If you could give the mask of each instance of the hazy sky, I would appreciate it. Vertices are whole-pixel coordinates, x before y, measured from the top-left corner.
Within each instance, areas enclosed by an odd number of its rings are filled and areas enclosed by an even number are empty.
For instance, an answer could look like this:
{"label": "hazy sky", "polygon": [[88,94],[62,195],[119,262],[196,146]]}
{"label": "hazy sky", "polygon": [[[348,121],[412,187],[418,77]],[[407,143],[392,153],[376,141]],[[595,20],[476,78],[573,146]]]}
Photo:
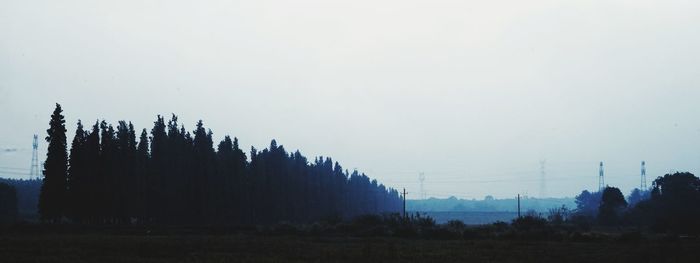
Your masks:
{"label": "hazy sky", "polygon": [[[300,149],[306,156],[331,156],[347,169],[357,168],[393,188],[407,188],[409,198],[419,197],[418,173],[423,171],[427,196],[477,198],[490,194],[499,197],[540,194],[540,160],[546,159],[546,196],[572,196],[584,189],[597,189],[598,161],[605,161],[607,184],[621,187],[625,194],[639,184],[640,160],[647,160],[649,180],[672,170],[700,172],[700,3],[696,1],[589,0],[585,1],[501,0],[490,1],[388,0],[118,1],[63,1],[3,0],[0,9],[0,176],[20,177],[30,167],[32,134],[39,133],[43,139],[55,101],[63,104],[71,141],[78,118],[90,124],[100,117],[112,123],[124,119],[133,121],[137,128],[151,128],[157,114],[176,113],[189,131],[200,118],[219,141],[227,134],[238,137],[244,147],[265,148],[274,137],[289,150]],[[46,144],[42,140],[40,158],[44,160]]]}

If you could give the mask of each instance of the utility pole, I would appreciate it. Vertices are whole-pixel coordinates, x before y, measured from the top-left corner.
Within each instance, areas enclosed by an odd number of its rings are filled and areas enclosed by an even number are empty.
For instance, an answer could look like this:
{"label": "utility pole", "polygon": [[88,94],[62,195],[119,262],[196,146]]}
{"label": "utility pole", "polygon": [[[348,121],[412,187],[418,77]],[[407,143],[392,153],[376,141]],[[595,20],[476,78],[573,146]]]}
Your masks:
{"label": "utility pole", "polygon": [[642,161],[641,164],[641,182],[640,187],[642,191],[646,190],[647,189],[646,176],[646,172],[645,161]]}
{"label": "utility pole", "polygon": [[517,200],[518,210],[517,208],[518,214],[518,218],[521,218],[521,209],[520,198],[520,194],[517,195]]}
{"label": "utility pole", "polygon": [[600,163],[599,174],[599,192],[601,192],[603,191],[605,187],[604,180],[604,168],[602,160]]}
{"label": "utility pole", "polygon": [[406,195],[407,193],[404,187],[403,190],[403,214],[404,218],[407,218],[406,209]]}

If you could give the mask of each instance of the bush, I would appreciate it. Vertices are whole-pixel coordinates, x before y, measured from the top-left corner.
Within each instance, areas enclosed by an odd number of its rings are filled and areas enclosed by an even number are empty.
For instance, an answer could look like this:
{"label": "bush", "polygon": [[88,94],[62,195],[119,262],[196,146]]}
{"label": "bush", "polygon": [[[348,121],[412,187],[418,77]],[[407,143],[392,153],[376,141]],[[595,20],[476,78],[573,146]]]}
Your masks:
{"label": "bush", "polygon": [[8,184],[0,183],[0,225],[5,224],[11,224],[16,222],[17,216],[17,196],[16,191],[14,187]]}
{"label": "bush", "polygon": [[512,226],[518,231],[529,231],[540,230],[548,228],[547,220],[541,217],[528,215],[528,216],[521,217],[513,220]]}
{"label": "bush", "polygon": [[367,214],[369,215],[365,215],[357,217],[352,221],[352,224],[357,227],[362,228],[374,227],[378,226],[383,225],[383,219],[381,216],[374,214]]}
{"label": "bush", "polygon": [[274,234],[281,235],[295,235],[300,233],[299,228],[298,230],[297,226],[287,222],[280,222],[272,227],[272,231],[270,231]]}
{"label": "bush", "polygon": [[417,229],[413,226],[409,225],[405,225],[399,227],[394,230],[394,236],[399,237],[417,237],[418,233]]}
{"label": "bush", "polygon": [[618,241],[625,242],[639,242],[643,240],[644,240],[644,236],[639,231],[635,231],[633,232],[626,232],[621,234],[617,239]]}
{"label": "bush", "polygon": [[561,224],[568,220],[569,219],[570,211],[564,204],[560,207],[551,208],[548,210],[548,214],[547,218],[550,223],[557,224]]}
{"label": "bush", "polygon": [[570,217],[569,222],[575,226],[578,230],[583,231],[589,231],[596,220],[592,217],[580,214],[575,214]]}
{"label": "bush", "polygon": [[466,226],[462,221],[458,220],[450,220],[445,225],[447,229],[453,232],[461,232],[465,230]]}
{"label": "bush", "polygon": [[436,225],[435,221],[432,217],[426,216],[428,217],[421,217],[418,213],[415,218],[413,220],[417,226],[421,227],[422,228],[428,228],[435,227]]}
{"label": "bush", "polygon": [[424,238],[433,239],[458,239],[462,237],[462,233],[461,232],[457,232],[451,231],[447,228],[443,227],[434,227],[436,228],[431,228],[423,229],[422,235]]}

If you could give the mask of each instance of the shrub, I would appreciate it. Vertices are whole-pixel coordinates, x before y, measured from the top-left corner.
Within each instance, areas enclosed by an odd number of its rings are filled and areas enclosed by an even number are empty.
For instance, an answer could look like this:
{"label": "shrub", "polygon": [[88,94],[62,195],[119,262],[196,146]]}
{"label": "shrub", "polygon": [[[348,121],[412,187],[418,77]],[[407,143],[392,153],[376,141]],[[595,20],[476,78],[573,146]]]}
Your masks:
{"label": "shrub", "polygon": [[548,227],[547,220],[541,217],[537,216],[527,215],[528,216],[521,217],[513,220],[512,226],[518,231],[527,231],[540,230],[544,229]]}
{"label": "shrub", "polygon": [[286,222],[280,222],[272,227],[272,233],[279,235],[295,235],[300,233],[299,229],[294,225],[290,223]]}
{"label": "shrub", "polygon": [[569,218],[570,212],[568,208],[564,205],[560,207],[551,208],[548,210],[548,214],[547,218],[550,223],[557,224],[561,224],[568,220]]}
{"label": "shrub", "polygon": [[445,225],[447,229],[453,232],[462,232],[466,228],[466,224],[459,220],[449,220]]}
{"label": "shrub", "polygon": [[357,227],[362,228],[374,227],[379,226],[383,224],[383,219],[381,216],[374,214],[369,214],[367,215],[363,215],[355,218],[352,222],[353,225]]}
{"label": "shrub", "polygon": [[16,191],[14,187],[8,184],[0,183],[0,224],[10,224],[15,222],[17,218],[17,196]]}

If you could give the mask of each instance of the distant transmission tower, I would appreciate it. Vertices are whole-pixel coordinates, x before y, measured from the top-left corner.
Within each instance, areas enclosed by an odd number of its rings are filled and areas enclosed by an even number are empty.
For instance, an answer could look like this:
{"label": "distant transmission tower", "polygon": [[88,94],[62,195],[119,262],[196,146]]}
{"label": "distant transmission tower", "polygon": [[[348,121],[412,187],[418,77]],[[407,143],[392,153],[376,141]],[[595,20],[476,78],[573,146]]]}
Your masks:
{"label": "distant transmission tower", "polygon": [[646,172],[645,161],[642,161],[641,164],[641,179],[640,190],[646,190],[647,188],[646,176]]}
{"label": "distant transmission tower", "polygon": [[40,174],[38,156],[38,135],[35,134],[33,137],[33,143],[32,148],[33,148],[31,165],[30,172],[30,179],[40,179]]}
{"label": "distant transmission tower", "polygon": [[425,175],[422,171],[419,175],[420,187],[421,199],[425,199],[426,197],[425,189],[424,188]]}
{"label": "distant transmission tower", "polygon": [[605,187],[604,180],[604,168],[602,160],[600,163],[599,176],[599,192],[602,192]]}
{"label": "distant transmission tower", "polygon": [[546,169],[545,171],[546,160],[541,160],[540,163],[540,176],[541,174],[540,183],[540,198],[545,198],[546,194]]}

